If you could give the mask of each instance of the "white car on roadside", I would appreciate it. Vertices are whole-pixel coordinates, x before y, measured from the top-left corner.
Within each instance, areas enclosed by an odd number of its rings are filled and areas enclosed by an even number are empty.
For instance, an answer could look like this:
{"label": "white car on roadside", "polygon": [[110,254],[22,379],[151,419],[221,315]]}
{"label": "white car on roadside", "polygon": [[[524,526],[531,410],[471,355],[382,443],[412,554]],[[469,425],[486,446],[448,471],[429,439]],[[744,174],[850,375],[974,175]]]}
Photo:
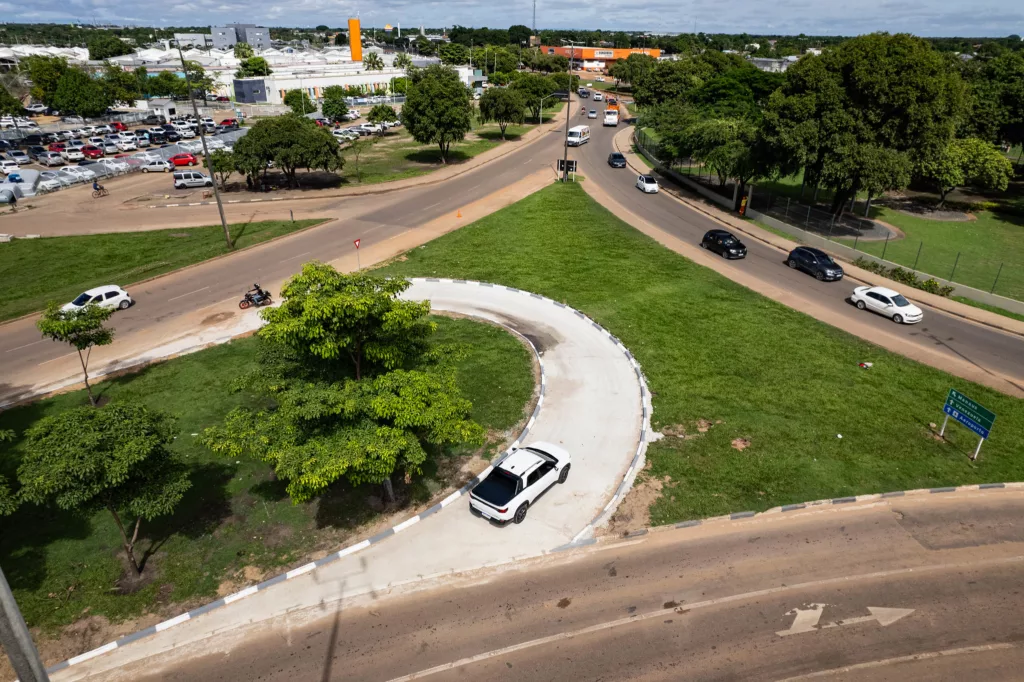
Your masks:
{"label": "white car on roadside", "polygon": [[646,193],[658,193],[659,187],[657,180],[653,175],[638,175],[636,183],[636,187]]}
{"label": "white car on roadside", "polygon": [[161,159],[155,160],[144,160],[140,166],[142,173],[159,172],[170,172],[175,168],[171,162]]}
{"label": "white car on roadside", "polygon": [[105,285],[85,291],[77,297],[73,301],[62,306],[63,311],[82,310],[86,305],[92,304],[107,308],[127,309],[133,302],[129,294],[119,286],[113,285]]}
{"label": "white car on roadside", "polygon": [[80,148],[71,147],[67,147],[60,152],[62,158],[66,161],[79,161],[84,159],[84,154]]}
{"label": "white car on roadside", "polygon": [[874,287],[862,286],[854,289],[850,299],[859,310],[870,310],[888,317],[898,324],[914,324],[920,322],[923,318],[923,311],[894,290],[884,287]]}
{"label": "white car on roadside", "polygon": [[564,483],[569,475],[571,457],[565,449],[550,443],[539,442],[515,450],[495,466],[484,480],[470,491],[470,509],[489,519],[502,523],[513,521],[518,524],[525,520],[529,507],[549,488],[556,483]]}
{"label": "white car on roadside", "polygon": [[96,178],[96,173],[85,167],[79,166],[65,166],[58,169],[60,172],[68,174],[76,178],[79,182],[90,181]]}

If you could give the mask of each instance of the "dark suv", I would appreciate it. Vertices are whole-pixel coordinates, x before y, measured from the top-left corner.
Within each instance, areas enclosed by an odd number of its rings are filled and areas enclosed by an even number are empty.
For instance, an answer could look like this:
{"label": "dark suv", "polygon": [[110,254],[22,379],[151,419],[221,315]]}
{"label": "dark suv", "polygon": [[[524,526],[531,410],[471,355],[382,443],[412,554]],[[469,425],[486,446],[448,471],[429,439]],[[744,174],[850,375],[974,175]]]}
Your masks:
{"label": "dark suv", "polygon": [[842,279],[844,273],[840,265],[833,260],[828,254],[818,249],[810,247],[797,247],[788,256],[786,263],[791,269],[799,269],[813,275],[820,281],[836,281]]}
{"label": "dark suv", "polygon": [[701,247],[719,254],[728,259],[739,259],[744,258],[747,254],[746,246],[737,238],[728,231],[720,229],[714,229],[707,232],[704,236],[701,242]]}
{"label": "dark suv", "polygon": [[618,152],[612,152],[608,158],[608,164],[613,168],[626,168],[626,157],[622,153]]}

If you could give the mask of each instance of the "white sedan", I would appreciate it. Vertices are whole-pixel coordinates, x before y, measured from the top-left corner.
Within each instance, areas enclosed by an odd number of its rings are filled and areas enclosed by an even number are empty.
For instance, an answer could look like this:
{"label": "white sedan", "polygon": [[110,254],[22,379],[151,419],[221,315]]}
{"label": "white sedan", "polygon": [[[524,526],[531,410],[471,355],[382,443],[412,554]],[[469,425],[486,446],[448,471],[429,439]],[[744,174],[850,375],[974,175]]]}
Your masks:
{"label": "white sedan", "polygon": [[901,324],[912,324],[920,322],[923,317],[923,311],[894,290],[883,287],[871,287],[864,286],[855,288],[850,300],[861,310],[871,310],[891,318],[895,322]]}
{"label": "white sedan", "polygon": [[91,303],[106,308],[115,308],[123,310],[131,306],[133,302],[129,294],[119,286],[113,285],[105,285],[85,291],[71,302],[64,305],[61,310],[80,310]]}
{"label": "white sedan", "polygon": [[79,181],[85,181],[94,179],[96,177],[96,173],[85,167],[79,166],[65,166],[58,169],[61,172],[66,173],[74,177]]}
{"label": "white sedan", "polygon": [[657,180],[651,175],[638,175],[636,183],[636,187],[646,193],[658,193],[659,187]]}
{"label": "white sedan", "polygon": [[564,483],[568,477],[571,461],[569,453],[561,447],[549,443],[539,442],[514,451],[494,467],[485,479],[470,491],[470,508],[488,519],[502,523],[513,521],[518,524],[524,522],[529,508],[543,492],[556,483]]}
{"label": "white sedan", "polygon": [[6,175],[10,173],[19,171],[19,167],[16,161],[8,159],[0,160],[0,174]]}

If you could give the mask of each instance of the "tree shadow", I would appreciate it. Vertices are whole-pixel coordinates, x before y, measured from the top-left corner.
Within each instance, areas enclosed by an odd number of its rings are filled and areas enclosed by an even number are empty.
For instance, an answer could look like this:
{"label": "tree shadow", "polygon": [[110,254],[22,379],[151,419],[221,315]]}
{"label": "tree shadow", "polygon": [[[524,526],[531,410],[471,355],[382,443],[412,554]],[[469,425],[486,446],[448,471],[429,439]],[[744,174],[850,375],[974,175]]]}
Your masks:
{"label": "tree shadow", "polygon": [[278,502],[288,497],[287,487],[289,482],[279,479],[260,481],[249,488],[249,492],[266,502]]}
{"label": "tree shadow", "polygon": [[48,562],[47,547],[53,543],[63,540],[81,540],[87,538],[92,532],[91,516],[64,511],[45,505],[22,504],[13,515],[0,519],[0,561],[7,579],[13,589],[32,591],[38,589],[46,580],[52,568]]}
{"label": "tree shadow", "polygon": [[[479,131],[477,134],[480,138],[490,141],[502,141],[502,136],[500,130]],[[504,138],[505,141],[516,141],[522,137],[522,132],[516,132],[506,131]]]}
{"label": "tree shadow", "polygon": [[353,486],[346,481],[338,481],[327,488],[318,501],[315,517],[316,529],[329,528],[351,530],[371,521],[384,510],[380,486],[370,485]]}
{"label": "tree shadow", "polygon": [[[441,155],[439,149],[418,149],[407,153],[403,156],[407,161],[425,164],[441,164]],[[448,153],[447,162],[448,165],[464,162],[472,157],[464,151],[456,149],[450,149]]]}

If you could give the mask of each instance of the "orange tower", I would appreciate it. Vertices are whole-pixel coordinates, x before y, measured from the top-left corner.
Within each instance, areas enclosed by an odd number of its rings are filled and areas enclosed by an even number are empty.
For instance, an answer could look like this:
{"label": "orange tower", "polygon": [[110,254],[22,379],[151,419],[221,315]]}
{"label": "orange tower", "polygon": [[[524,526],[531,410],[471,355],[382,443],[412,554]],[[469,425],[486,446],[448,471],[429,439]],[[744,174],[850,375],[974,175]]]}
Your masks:
{"label": "orange tower", "polygon": [[358,18],[350,18],[348,21],[349,35],[349,43],[353,62],[362,62],[361,34],[360,21]]}

